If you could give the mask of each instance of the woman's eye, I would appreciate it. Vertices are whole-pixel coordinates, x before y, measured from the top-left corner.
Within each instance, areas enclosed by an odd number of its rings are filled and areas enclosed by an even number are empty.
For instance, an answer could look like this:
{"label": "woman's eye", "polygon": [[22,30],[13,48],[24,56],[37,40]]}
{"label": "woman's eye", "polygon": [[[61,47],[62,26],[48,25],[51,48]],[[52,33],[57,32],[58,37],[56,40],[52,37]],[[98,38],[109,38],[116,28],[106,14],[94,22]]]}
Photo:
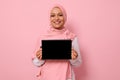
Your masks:
{"label": "woman's eye", "polygon": [[50,17],[54,17],[56,15],[50,15]]}
{"label": "woman's eye", "polygon": [[63,16],[61,13],[59,16]]}

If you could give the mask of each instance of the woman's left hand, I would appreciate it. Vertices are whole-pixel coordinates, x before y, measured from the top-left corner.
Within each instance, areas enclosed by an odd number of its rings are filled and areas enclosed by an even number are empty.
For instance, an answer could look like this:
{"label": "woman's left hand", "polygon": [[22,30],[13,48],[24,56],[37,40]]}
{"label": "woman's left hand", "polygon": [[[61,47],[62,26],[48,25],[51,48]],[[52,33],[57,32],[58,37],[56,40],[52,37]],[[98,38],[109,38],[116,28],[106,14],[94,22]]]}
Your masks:
{"label": "woman's left hand", "polygon": [[78,55],[77,52],[73,49],[72,48],[72,52],[71,56],[72,60],[76,59]]}

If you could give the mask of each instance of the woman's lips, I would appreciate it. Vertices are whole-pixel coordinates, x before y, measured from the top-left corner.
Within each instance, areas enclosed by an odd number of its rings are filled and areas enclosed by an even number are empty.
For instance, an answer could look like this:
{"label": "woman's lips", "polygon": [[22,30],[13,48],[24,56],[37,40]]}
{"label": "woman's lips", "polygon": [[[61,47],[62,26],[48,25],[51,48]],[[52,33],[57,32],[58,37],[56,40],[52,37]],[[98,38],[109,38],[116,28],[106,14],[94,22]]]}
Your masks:
{"label": "woman's lips", "polygon": [[58,25],[59,23],[60,25],[61,21],[55,21],[54,23]]}

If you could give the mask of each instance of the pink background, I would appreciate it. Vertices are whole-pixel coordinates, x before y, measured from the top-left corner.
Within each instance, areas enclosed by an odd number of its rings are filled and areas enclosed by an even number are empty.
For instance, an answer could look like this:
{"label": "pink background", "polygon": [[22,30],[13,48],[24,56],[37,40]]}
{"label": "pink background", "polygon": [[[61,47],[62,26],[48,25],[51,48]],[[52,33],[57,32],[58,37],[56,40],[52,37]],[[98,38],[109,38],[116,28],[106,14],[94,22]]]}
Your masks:
{"label": "pink background", "polygon": [[50,6],[54,4],[55,3],[59,3],[64,6],[67,12],[68,16],[68,20],[66,24],[70,30],[77,34],[79,39],[80,48],[83,62],[81,66],[82,67],[75,68],[75,72],[77,80],[120,80],[120,4],[120,0],[0,0],[0,80],[36,80],[35,76],[38,72],[38,68],[33,65],[31,61],[31,57],[32,53],[37,37],[45,31],[49,24],[48,14]]}

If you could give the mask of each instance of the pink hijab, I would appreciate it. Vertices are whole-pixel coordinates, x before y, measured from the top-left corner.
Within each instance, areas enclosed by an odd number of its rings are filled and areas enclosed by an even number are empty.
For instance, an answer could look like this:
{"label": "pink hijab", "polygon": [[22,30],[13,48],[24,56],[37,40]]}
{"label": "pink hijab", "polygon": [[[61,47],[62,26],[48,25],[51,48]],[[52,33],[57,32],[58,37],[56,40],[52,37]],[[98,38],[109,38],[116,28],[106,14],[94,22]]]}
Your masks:
{"label": "pink hijab", "polygon": [[[48,79],[51,80],[66,80],[66,78],[71,78],[71,66],[69,61],[61,62],[63,61],[59,62],[61,61],[54,61],[52,62],[48,60],[47,62],[47,59],[44,65],[40,67],[40,74],[37,76],[42,80],[50,78]],[[40,36],[39,44],[38,45],[38,49],[40,45],[41,47],[41,40],[45,39],[43,40],[47,40],[50,39],[48,40],[53,39],[69,39],[73,40],[75,36],[75,34],[71,33],[69,30],[64,27],[65,28],[58,30],[60,29],[56,29],[51,26],[50,25],[48,31],[47,29],[46,35],[45,33],[42,37]],[[66,23],[67,17],[65,10],[62,6],[57,4],[58,5],[53,6],[52,9],[55,7],[56,7],[60,8],[63,13],[63,15]],[[61,75],[53,76],[54,73],[54,75],[59,74],[56,72],[60,72],[58,73]],[[42,74],[41,76],[42,72],[44,72],[43,74],[47,76],[42,76]],[[52,71],[51,73],[51,68],[52,69],[55,69],[53,70]],[[37,47],[36,50],[38,50]],[[49,67],[49,68],[46,67],[50,66]],[[60,79],[58,78],[61,77]],[[62,66],[62,70],[61,68]]]}
{"label": "pink hijab", "polygon": [[[76,35],[72,33],[67,29],[66,28],[64,25],[63,29],[60,30],[58,29],[53,28],[50,24],[48,31],[47,29],[47,33],[44,35],[49,38],[49,35],[51,38],[51,36],[56,38],[57,39],[56,35],[57,37],[58,35],[62,35],[61,38],[60,37],[60,36],[57,38],[59,39],[63,38],[61,39],[69,39],[73,40],[73,39],[75,36]],[[49,12],[50,14],[51,9],[55,8],[56,7],[60,8],[61,12],[62,11],[64,17],[65,23],[67,20],[67,15],[65,10],[60,4],[56,4],[53,6],[52,7]]]}

